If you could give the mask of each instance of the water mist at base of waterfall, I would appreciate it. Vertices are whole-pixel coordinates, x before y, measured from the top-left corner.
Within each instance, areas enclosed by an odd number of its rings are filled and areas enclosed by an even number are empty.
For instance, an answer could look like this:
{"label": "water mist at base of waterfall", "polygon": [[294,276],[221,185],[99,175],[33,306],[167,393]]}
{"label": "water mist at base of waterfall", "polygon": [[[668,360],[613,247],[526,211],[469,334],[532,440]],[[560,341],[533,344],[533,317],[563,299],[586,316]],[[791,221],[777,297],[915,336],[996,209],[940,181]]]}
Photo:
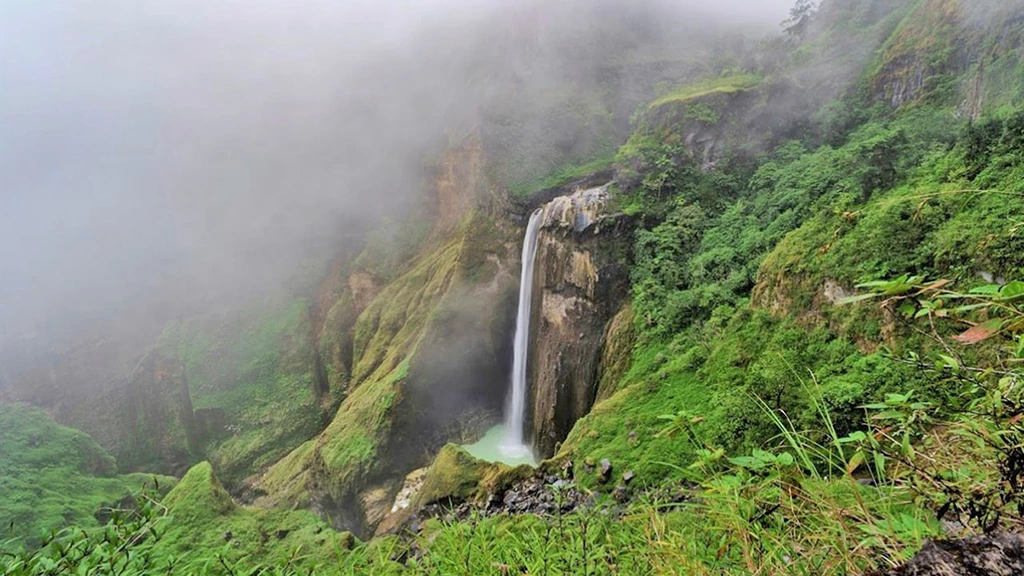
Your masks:
{"label": "water mist at base of waterfall", "polygon": [[532,452],[526,445],[512,445],[507,443],[506,429],[504,425],[498,425],[488,430],[482,439],[475,443],[463,446],[471,455],[480,460],[491,462],[499,462],[513,466],[524,464],[536,466],[537,462]]}

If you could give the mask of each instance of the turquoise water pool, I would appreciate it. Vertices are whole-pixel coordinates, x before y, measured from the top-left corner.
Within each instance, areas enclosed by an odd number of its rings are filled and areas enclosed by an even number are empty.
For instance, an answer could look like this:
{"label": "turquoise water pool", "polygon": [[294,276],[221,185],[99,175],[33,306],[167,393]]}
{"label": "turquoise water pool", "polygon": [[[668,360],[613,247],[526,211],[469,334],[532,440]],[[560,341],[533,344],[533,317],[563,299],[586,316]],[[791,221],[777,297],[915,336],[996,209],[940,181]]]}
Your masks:
{"label": "turquoise water pool", "polygon": [[522,464],[527,464],[531,466],[536,466],[537,462],[529,448],[522,446],[509,446],[505,441],[505,428],[502,424],[490,429],[478,442],[463,446],[469,453],[478,459],[490,462],[499,462],[514,466]]}

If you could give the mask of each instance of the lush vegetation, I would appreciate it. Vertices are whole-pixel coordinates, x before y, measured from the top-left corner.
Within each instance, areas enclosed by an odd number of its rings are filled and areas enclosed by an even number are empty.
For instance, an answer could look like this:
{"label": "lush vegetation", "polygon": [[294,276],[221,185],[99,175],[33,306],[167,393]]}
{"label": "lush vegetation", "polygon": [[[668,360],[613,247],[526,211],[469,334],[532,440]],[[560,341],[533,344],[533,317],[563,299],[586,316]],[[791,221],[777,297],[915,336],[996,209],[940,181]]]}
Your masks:
{"label": "lush vegetation", "polygon": [[535,179],[511,184],[509,190],[512,195],[520,197],[526,196],[541,190],[563,186],[599,172],[610,169],[613,164],[614,156],[609,154],[595,159],[561,167],[555,171]]}
{"label": "lush vegetation", "polygon": [[[497,225],[477,214],[447,236],[392,228],[356,262],[383,285],[362,313],[344,322],[352,336],[351,389],[326,431],[280,457],[319,428],[297,427],[293,413],[271,407],[315,403],[305,365],[288,372],[290,350],[300,357],[308,346],[306,304],[301,301],[246,326],[241,337],[165,335],[164,345],[184,359],[199,408],[223,408],[246,428],[216,442],[222,454],[263,454],[238,470],[276,462],[258,482],[263,508],[233,502],[214,473],[233,460],[196,465],[165,498],[142,496],[121,511],[93,516],[139,478],[114,476],[114,462],[84,436],[39,420],[23,409],[0,411],[0,483],[0,508],[33,531],[75,524],[49,539],[17,542],[0,562],[7,573],[234,574],[851,574],[898,565],[931,537],[1024,529],[1024,283],[1024,211],[1024,119],[1018,48],[986,42],[996,72],[947,66],[952,54],[973,50],[971,33],[957,34],[957,2],[924,0],[916,2],[853,2],[817,11],[799,2],[785,40],[764,46],[776,62],[738,70],[734,60],[638,109],[631,135],[613,157],[603,156],[610,125],[604,103],[584,97],[580,116],[596,119],[580,162],[525,161],[503,174],[514,195],[537,191],[614,166],[619,178],[611,204],[632,219],[631,304],[616,320],[633,326],[610,333],[629,341],[592,411],[577,423],[544,471],[566,475],[553,491],[580,489],[592,496],[591,504],[567,513],[432,518],[417,533],[360,541],[330,528],[308,510],[312,490],[340,500],[379,475],[385,443],[410,378],[460,279],[488,280],[499,273],[484,253],[502,242]],[[795,112],[772,106],[784,86],[831,62],[830,47],[864,43],[881,34],[850,89]],[[477,462],[449,445],[429,469],[419,501],[478,499],[517,475],[508,468]],[[737,106],[781,117],[774,132],[743,135],[744,118],[759,126],[763,115]],[[976,76],[991,85],[989,101],[954,96]],[[214,386],[213,367],[243,375],[233,387]],[[267,397],[261,408],[233,408],[238,395]],[[613,463],[613,479],[601,479],[598,462]],[[515,147],[505,147],[510,166],[519,161]],[[229,358],[231,365],[209,364],[210,358]],[[694,148],[700,138],[722,145]]]}
{"label": "lush vegetation", "polygon": [[116,461],[84,433],[58,425],[44,410],[21,404],[0,404],[0,525],[3,531],[3,540],[13,547],[35,547],[53,532],[69,524],[88,528],[105,524],[107,515],[102,511],[127,499],[147,485],[159,484],[160,489],[170,489],[174,479],[140,474],[118,475]]}
{"label": "lush vegetation", "polygon": [[322,428],[321,405],[332,403],[317,388],[312,364],[310,303],[302,298],[288,301],[270,301],[249,308],[247,313],[229,317],[185,319],[167,326],[158,347],[166,357],[181,363],[195,409],[212,415],[203,453],[215,463],[226,481],[233,484],[278,459]]}
{"label": "lush vegetation", "polygon": [[[688,83],[658,98],[649,104],[649,108],[654,109],[672,103],[682,103],[695,101],[704,97],[719,94],[732,94],[754,88],[763,80],[757,74],[742,73],[740,74],[728,74],[721,77],[708,79],[694,83]],[[703,120],[713,123],[716,119],[704,117]]]}

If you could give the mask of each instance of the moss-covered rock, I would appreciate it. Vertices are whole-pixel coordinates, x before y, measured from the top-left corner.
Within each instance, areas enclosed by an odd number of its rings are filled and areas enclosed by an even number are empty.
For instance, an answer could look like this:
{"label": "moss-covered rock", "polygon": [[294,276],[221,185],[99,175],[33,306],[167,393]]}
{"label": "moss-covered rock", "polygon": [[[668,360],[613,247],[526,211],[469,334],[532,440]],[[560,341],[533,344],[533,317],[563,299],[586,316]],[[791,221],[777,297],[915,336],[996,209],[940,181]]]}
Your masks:
{"label": "moss-covered rock", "polygon": [[949,99],[953,94],[950,88],[955,88],[955,76],[958,59],[959,33],[962,11],[962,0],[927,0],[920,3],[904,20],[890,38],[883,49],[872,80],[876,96],[894,107],[930,99],[936,100]]}
{"label": "moss-covered rock", "polygon": [[98,526],[107,514],[104,510],[129,500],[145,486],[165,491],[174,486],[174,478],[141,474],[118,475],[116,461],[91,438],[83,432],[59,425],[43,410],[29,405],[0,403],[0,525],[12,532],[3,539],[14,538],[16,545],[35,546],[51,531],[74,525],[86,528]]}
{"label": "moss-covered rock", "polygon": [[505,464],[484,462],[473,457],[463,448],[454,444],[447,444],[440,452],[428,469],[424,477],[422,486],[414,500],[413,509],[442,500],[448,500],[459,502],[470,500],[479,500],[494,492],[501,480],[513,469]]}
{"label": "moss-covered rock", "polygon": [[632,307],[628,302],[621,309],[611,320],[605,333],[597,375],[597,386],[595,398],[595,403],[609,398],[616,392],[626,373],[632,365],[633,353],[637,338]]}
{"label": "moss-covered rock", "polygon": [[1024,17],[1012,3],[958,0],[919,0],[903,19],[888,39],[870,73],[870,81],[875,98],[895,108],[908,105],[927,103],[958,107],[959,111],[974,120],[994,112],[1010,110],[1024,101],[1024,81],[1021,74],[1024,66]]}
{"label": "moss-covered rock", "polygon": [[345,398],[330,424],[321,434],[270,468],[256,483],[260,505],[310,506],[336,525],[363,534],[372,533],[377,516],[366,505],[372,492],[385,487],[389,501],[400,487],[387,479],[398,479],[420,465],[449,438],[456,437],[466,415],[482,409],[498,410],[504,396],[503,363],[499,359],[509,328],[509,293],[515,288],[509,269],[507,230],[480,213],[468,215],[454,229],[438,229],[421,254],[405,266],[405,271],[379,291],[354,323],[352,330],[352,374]]}
{"label": "moss-covered rock", "polygon": [[440,451],[428,468],[416,472],[407,502],[392,509],[390,514],[377,527],[377,536],[397,532],[422,508],[431,504],[440,503],[450,505],[469,502],[475,505],[483,505],[490,496],[499,492],[533,473],[533,468],[525,465],[514,467],[502,463],[486,462],[475,458],[461,446],[447,443]]}
{"label": "moss-covered rock", "polygon": [[235,506],[230,496],[214,474],[212,466],[209,462],[202,462],[191,468],[163,500],[164,504],[183,520],[188,521],[193,521],[198,518],[225,514],[234,510]]}
{"label": "moss-covered rock", "polygon": [[310,300],[281,298],[267,301],[232,314],[194,317],[169,325],[162,336],[159,347],[160,354],[177,362],[186,381],[195,413],[194,424],[196,440],[192,458],[204,457],[210,461],[226,483],[234,489],[247,477],[273,463],[322,429],[340,392],[322,384],[320,357],[317,352],[315,306]]}
{"label": "moss-covered rock", "polygon": [[654,169],[643,152],[653,141],[663,145],[674,155],[694,161],[704,170],[712,170],[724,156],[738,152],[751,153],[764,149],[769,142],[771,129],[778,121],[777,112],[772,109],[771,102],[791,92],[791,85],[779,79],[770,84],[758,74],[742,72],[728,74],[687,83],[651,102],[643,111],[640,126],[616,154],[616,178],[623,188],[632,189],[640,185],[645,175]]}
{"label": "moss-covered rock", "polygon": [[[269,564],[289,561],[295,566],[310,569],[340,563],[355,544],[350,534],[334,532],[309,511],[270,510],[235,504],[216,476],[210,463],[203,462],[193,467],[164,499],[170,519],[166,526],[166,531],[156,545],[158,554],[184,558],[180,568],[186,571],[204,572],[203,562],[209,561],[207,555],[195,552],[219,550],[227,562],[232,563],[247,558],[256,557]],[[295,558],[296,549],[301,549],[302,554]]]}

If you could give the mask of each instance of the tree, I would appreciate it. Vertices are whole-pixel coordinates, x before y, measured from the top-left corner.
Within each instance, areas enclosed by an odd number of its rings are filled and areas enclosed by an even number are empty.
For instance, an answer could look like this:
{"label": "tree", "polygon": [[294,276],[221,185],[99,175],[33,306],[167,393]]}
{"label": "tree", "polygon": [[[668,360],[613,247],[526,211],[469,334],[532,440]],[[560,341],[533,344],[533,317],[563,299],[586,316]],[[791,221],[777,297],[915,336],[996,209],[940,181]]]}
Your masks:
{"label": "tree", "polygon": [[795,4],[790,10],[790,17],[782,23],[785,33],[792,39],[798,41],[803,40],[809,28],[810,24],[817,12],[817,7],[814,0],[796,0]]}

